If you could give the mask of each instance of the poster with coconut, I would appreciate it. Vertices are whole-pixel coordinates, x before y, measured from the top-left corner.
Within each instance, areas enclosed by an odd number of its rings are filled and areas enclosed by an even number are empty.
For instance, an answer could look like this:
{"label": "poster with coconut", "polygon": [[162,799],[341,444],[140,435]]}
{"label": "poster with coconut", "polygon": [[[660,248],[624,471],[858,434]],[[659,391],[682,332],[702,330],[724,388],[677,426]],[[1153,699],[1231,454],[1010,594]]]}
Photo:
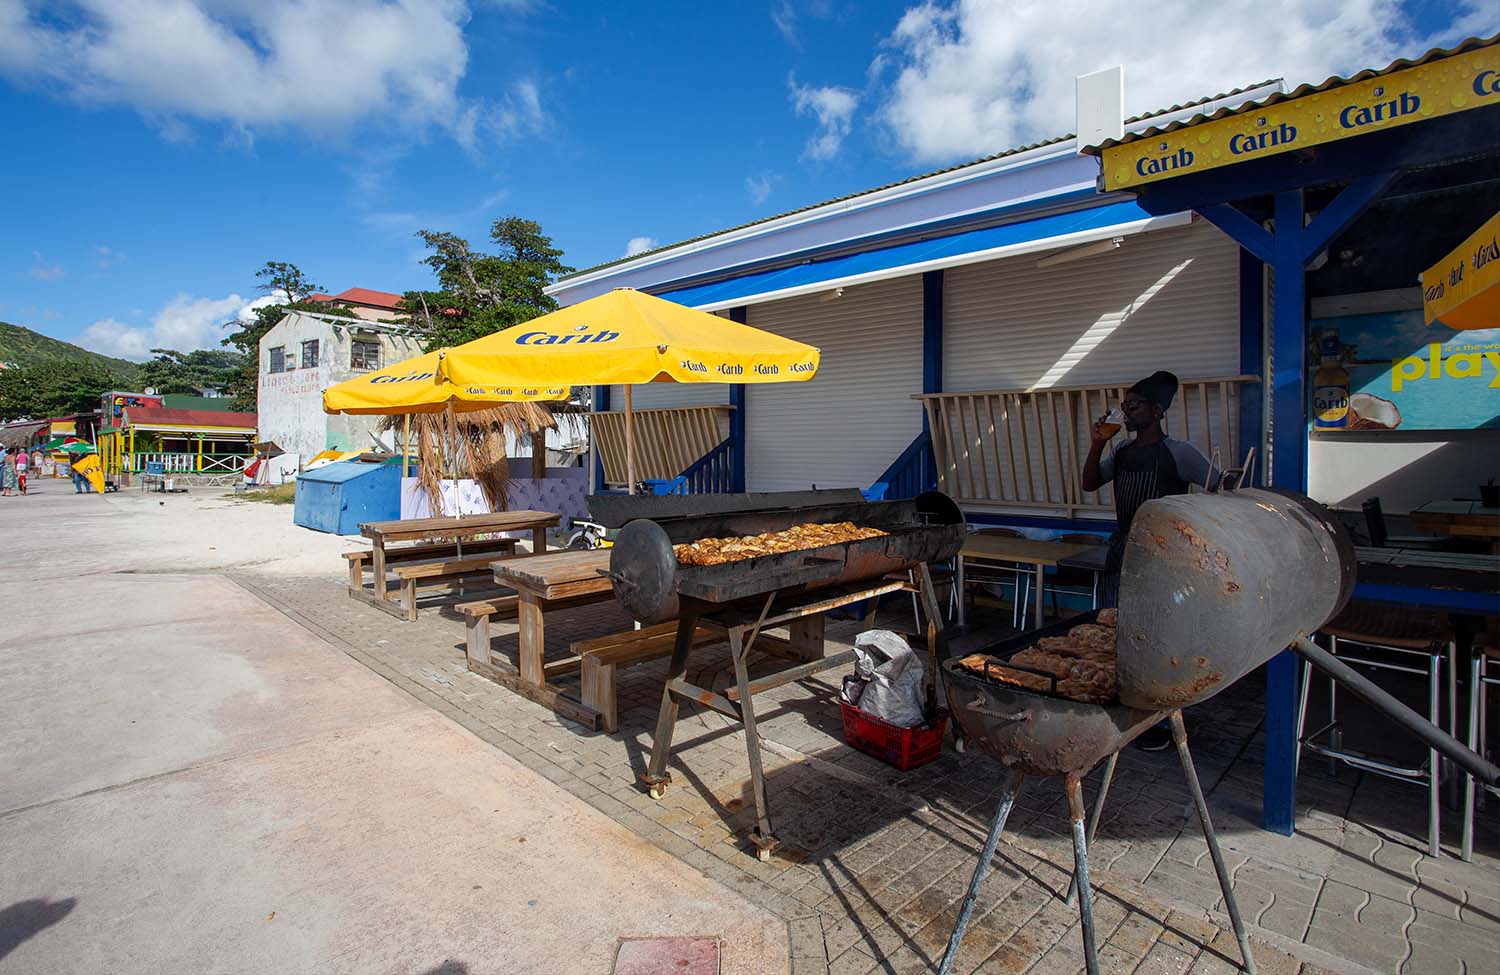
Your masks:
{"label": "poster with coconut", "polygon": [[1312,383],[1311,424],[1317,430],[1386,431],[1500,429],[1500,328],[1456,331],[1437,323],[1425,325],[1421,309],[1314,319],[1311,323],[1309,357]]}

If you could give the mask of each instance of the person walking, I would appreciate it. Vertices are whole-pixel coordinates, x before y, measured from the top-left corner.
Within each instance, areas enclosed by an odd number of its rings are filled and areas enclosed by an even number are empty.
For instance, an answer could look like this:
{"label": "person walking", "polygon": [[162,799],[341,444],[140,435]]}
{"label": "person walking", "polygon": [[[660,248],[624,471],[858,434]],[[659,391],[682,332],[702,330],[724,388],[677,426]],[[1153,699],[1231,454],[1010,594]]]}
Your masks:
{"label": "person walking", "polygon": [[27,494],[27,476],[30,463],[28,453],[25,448],[20,448],[15,453],[15,464],[18,490],[21,495]]}
{"label": "person walking", "polygon": [[15,462],[15,450],[5,451],[0,463],[0,496],[10,496],[15,492],[17,484],[17,474]]}

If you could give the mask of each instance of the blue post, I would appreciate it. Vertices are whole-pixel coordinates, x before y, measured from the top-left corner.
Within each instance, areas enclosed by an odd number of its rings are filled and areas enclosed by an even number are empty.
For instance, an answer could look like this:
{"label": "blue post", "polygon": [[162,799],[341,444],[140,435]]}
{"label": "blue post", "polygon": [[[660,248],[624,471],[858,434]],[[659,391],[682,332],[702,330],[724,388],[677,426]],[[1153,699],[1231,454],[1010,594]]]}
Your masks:
{"label": "blue post", "polygon": [[[729,430],[732,454],[730,493],[742,493],[746,491],[746,452],[747,445],[746,384],[730,384],[729,392],[732,409],[729,419]],[[730,309],[729,316],[731,320],[741,324],[747,324],[748,306],[738,306]]]}
{"label": "blue post", "polygon": [[[1304,210],[1303,192],[1299,189],[1275,194],[1273,349],[1271,361],[1272,430],[1270,468],[1272,486],[1301,492],[1306,489],[1306,324]],[[1263,828],[1289,836],[1295,827],[1298,678],[1297,656],[1285,650],[1267,665],[1265,761],[1263,775]]]}
{"label": "blue post", "polygon": [[[596,440],[591,440],[590,447],[595,473],[595,483],[598,491],[603,492],[606,486],[602,459],[599,453]],[[610,386],[592,386],[592,397],[593,409],[597,412],[605,412],[609,410],[610,402]]]}
{"label": "blue post", "polygon": [[[923,393],[933,393],[942,392],[944,271],[940,270],[924,272],[922,277],[923,379]],[[924,429],[927,422],[924,409]]]}

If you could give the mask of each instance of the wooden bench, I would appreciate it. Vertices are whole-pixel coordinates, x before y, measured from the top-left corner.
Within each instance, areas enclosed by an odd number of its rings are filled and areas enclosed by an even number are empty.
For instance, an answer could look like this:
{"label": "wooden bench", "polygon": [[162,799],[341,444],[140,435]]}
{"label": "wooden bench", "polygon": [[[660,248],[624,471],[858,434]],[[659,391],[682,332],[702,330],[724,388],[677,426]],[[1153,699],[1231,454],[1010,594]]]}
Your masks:
{"label": "wooden bench", "polygon": [[[385,550],[385,559],[388,566],[409,562],[457,557],[457,545],[452,542],[438,542],[413,545]],[[367,567],[372,567],[373,551],[368,548],[341,553],[348,563],[349,577],[349,588],[352,594],[364,591],[364,572]],[[492,553],[498,556],[514,554],[517,542],[513,539],[488,539],[466,543],[464,555],[480,555]]]}
{"label": "wooden bench", "polygon": [[448,589],[467,581],[478,581],[494,587],[492,564],[502,560],[526,556],[493,552],[457,558],[396,564],[389,569],[396,577],[398,586],[395,598],[381,601],[380,607],[404,620],[413,621],[417,618],[417,593],[419,589],[427,591],[437,588]]}
{"label": "wooden bench", "polygon": [[[673,653],[677,629],[675,620],[638,629],[634,629],[571,643],[571,658],[581,660],[580,691],[583,704],[600,713],[603,731],[611,734],[618,730],[616,668],[669,656]],[[722,636],[705,627],[697,627],[693,639],[694,649],[723,640]]]}
{"label": "wooden bench", "polygon": [[[465,620],[467,657],[493,667],[490,625],[492,619],[504,619],[519,615],[521,599],[516,595],[504,595],[496,597],[457,604],[454,608]],[[607,591],[542,602],[545,610],[564,609],[612,600],[612,592]],[[573,655],[566,660],[543,664],[544,678],[578,669],[579,663],[577,656]]]}

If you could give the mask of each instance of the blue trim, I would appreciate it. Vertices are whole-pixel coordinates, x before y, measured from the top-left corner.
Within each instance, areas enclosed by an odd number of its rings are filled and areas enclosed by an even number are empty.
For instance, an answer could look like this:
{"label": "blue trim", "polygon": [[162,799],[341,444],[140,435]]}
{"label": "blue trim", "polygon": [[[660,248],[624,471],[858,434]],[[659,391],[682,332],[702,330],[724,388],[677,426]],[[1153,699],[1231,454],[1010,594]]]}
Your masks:
{"label": "blue trim", "polygon": [[1384,171],[1365,176],[1349,184],[1309,222],[1301,232],[1303,243],[1301,258],[1304,262],[1310,261],[1330,242],[1345,230],[1402,174],[1398,171]]}
{"label": "blue trim", "polygon": [[1030,242],[1142,220],[1152,216],[1133,202],[1123,201],[1083,210],[1044,216],[988,228],[973,230],[825,259],[806,261],[792,266],[745,275],[713,283],[660,292],[660,296],[688,306],[714,304],[855,275],[885,271],[933,260],[956,257],[1000,247]]}
{"label": "blue trim", "polygon": [[1110,535],[1117,529],[1117,523],[1111,519],[1077,519],[1019,515],[990,512],[965,512],[966,521],[971,524],[1011,527],[1028,527],[1048,529],[1064,532],[1073,531],[1080,531]]}
{"label": "blue trim", "polygon": [[[1264,328],[1264,263],[1243,248],[1240,252],[1239,277],[1240,342],[1240,371],[1242,375],[1263,376],[1265,371]],[[1239,441],[1233,466],[1242,461],[1252,447],[1258,451],[1254,469],[1259,472],[1265,469],[1263,434],[1263,382],[1241,384],[1239,388]]]}
{"label": "blue trim", "polygon": [[1225,234],[1233,239],[1244,249],[1264,263],[1271,263],[1274,258],[1274,242],[1272,234],[1248,217],[1236,207],[1226,202],[1201,208],[1199,212]]}
{"label": "blue trim", "polygon": [[930,432],[924,430],[913,440],[879,477],[867,492],[867,499],[894,500],[914,498],[923,493],[936,489],[936,471]]}
{"label": "blue trim", "polygon": [[[731,493],[742,493],[746,492],[747,410],[746,385],[742,383],[729,385],[729,401],[732,408],[729,418],[729,437],[733,452]],[[747,324],[748,306],[738,306],[729,310],[729,320],[742,324]]]}
{"label": "blue trim", "polygon": [[1355,597],[1382,602],[1394,603],[1434,610],[1450,610],[1479,615],[1500,615],[1500,595],[1493,593],[1479,593],[1411,586],[1362,582],[1356,584]]}
{"label": "blue trim", "polygon": [[659,493],[700,494],[733,493],[735,481],[735,453],[732,441],[727,438],[692,464],[676,478],[666,483],[673,486],[673,490]]}

